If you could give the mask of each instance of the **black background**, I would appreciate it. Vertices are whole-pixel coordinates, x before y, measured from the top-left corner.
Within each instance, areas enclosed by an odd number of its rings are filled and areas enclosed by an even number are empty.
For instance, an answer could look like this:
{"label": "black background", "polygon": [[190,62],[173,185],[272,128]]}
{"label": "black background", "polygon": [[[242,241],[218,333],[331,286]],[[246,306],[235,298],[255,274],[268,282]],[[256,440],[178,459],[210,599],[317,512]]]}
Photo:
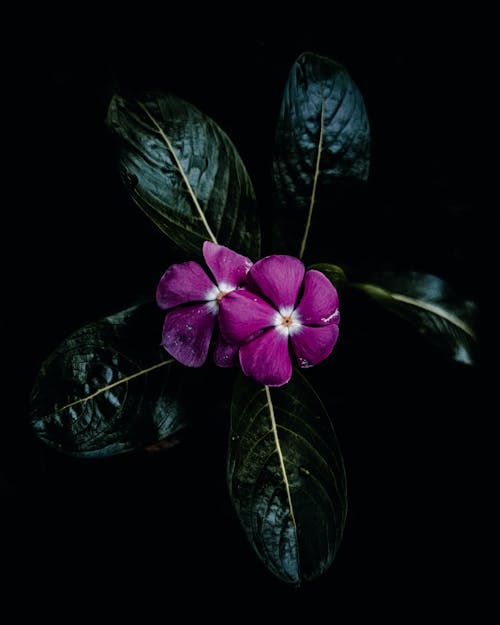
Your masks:
{"label": "black background", "polygon": [[400,622],[417,613],[445,614],[477,611],[479,551],[475,541],[481,509],[482,414],[476,410],[480,371],[445,361],[431,346],[423,345],[397,321],[388,325],[377,309],[354,299],[343,307],[342,335],[331,365],[311,372],[311,378],[323,389],[344,453],[348,476],[350,505],[344,542],[330,571],[321,579],[300,589],[287,588],[268,574],[248,547],[226,497],[225,472],[226,415],[222,407],[230,392],[231,374],[223,374],[208,396],[201,398],[195,425],[177,446],[157,456],[139,453],[102,461],[78,461],[44,451],[32,438],[26,423],[28,394],[40,362],[76,327],[129,306],[138,296],[151,294],[172,256],[162,234],[129,202],[115,168],[113,141],[103,123],[112,91],[162,88],[187,99],[214,118],[232,138],[253,177],[267,234],[270,221],[270,170],[274,130],[284,83],[291,64],[305,49],[329,56],[346,65],[365,98],[373,136],[371,175],[366,189],[330,213],[331,257],[310,260],[435,273],[449,281],[465,296],[479,301],[477,247],[483,218],[478,200],[480,169],[476,128],[481,125],[481,104],[475,87],[478,59],[472,55],[462,31],[423,30],[411,37],[401,29],[390,38],[306,25],[275,34],[193,34],[190,40],[169,34],[145,47],[136,36],[40,37],[14,75],[13,92],[15,141],[14,176],[5,183],[15,191],[4,237],[4,276],[8,298],[3,332],[9,372],[3,395],[12,398],[3,417],[1,488],[4,505],[6,569],[13,588],[34,597],[47,609],[65,599],[80,609],[103,600],[113,608],[170,611],[173,604],[190,611],[195,606],[223,619],[238,618],[234,603],[246,611],[269,601],[272,611],[294,614],[297,608],[352,619],[364,612]]}

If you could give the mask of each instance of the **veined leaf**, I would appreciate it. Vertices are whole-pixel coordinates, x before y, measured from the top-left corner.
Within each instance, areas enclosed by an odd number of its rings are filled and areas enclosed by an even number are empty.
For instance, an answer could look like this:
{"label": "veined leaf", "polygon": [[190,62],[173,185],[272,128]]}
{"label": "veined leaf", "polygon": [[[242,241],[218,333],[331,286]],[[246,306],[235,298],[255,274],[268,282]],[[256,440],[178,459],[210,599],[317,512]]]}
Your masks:
{"label": "veined leaf", "polygon": [[473,364],[477,358],[479,313],[475,303],[460,298],[448,284],[436,276],[414,272],[384,272],[370,277],[369,282],[353,283],[350,286],[362,291],[386,309],[405,319],[449,357],[464,364]]}
{"label": "veined leaf", "polygon": [[346,517],[347,502],[345,470],[338,442],[327,413],[315,392],[302,375],[295,371],[291,382],[283,387],[268,389],[241,375],[233,391],[228,461],[228,482],[231,497],[244,530],[254,550],[270,571],[285,582],[296,584],[318,577],[331,565],[341,541]]}
{"label": "veined leaf", "polygon": [[[282,241],[289,251],[292,245],[301,259],[305,252],[310,229],[315,220],[315,210],[321,195],[325,198],[328,187],[340,179],[366,180],[368,175],[370,143],[369,124],[362,96],[344,67],[329,59],[309,53],[303,53],[297,60],[291,70],[284,92],[276,135],[273,170],[278,208],[278,220],[274,231],[276,242]],[[329,210],[328,220],[334,216],[335,206],[321,205],[321,212]]]}
{"label": "veined leaf", "polygon": [[200,255],[203,242],[209,239],[257,259],[260,252],[260,229],[256,211],[254,190],[248,174],[232,142],[214,121],[190,104],[174,96],[152,92],[137,100],[126,99],[118,95],[113,96],[108,110],[107,124],[119,139],[119,165],[122,177],[133,200],[168,237],[182,249],[193,254]]}
{"label": "veined leaf", "polygon": [[51,447],[70,455],[81,457],[103,457],[125,452],[150,445],[168,437],[186,425],[188,416],[187,394],[183,380],[184,369],[170,359],[159,345],[162,315],[154,303],[131,308],[79,329],[65,340],[42,365],[32,392],[31,403],[31,424],[37,436]]}

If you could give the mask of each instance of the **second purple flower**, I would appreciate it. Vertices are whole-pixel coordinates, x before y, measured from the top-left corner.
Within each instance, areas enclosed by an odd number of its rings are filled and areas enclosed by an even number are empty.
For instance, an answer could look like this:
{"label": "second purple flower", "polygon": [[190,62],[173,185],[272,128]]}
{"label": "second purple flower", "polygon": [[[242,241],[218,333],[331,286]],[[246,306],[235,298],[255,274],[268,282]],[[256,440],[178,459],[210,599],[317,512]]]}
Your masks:
{"label": "second purple flower", "polygon": [[[192,367],[200,367],[206,360],[221,300],[230,292],[238,288],[245,282],[247,273],[252,264],[249,259],[223,246],[207,241],[203,244],[203,256],[215,280],[211,279],[198,262],[190,261],[170,266],[161,278],[157,288],[156,297],[159,306],[167,311],[162,332],[162,344],[166,351],[182,364]],[[227,342],[219,335],[215,344],[214,359],[217,366],[226,367],[234,365],[238,347]]]}

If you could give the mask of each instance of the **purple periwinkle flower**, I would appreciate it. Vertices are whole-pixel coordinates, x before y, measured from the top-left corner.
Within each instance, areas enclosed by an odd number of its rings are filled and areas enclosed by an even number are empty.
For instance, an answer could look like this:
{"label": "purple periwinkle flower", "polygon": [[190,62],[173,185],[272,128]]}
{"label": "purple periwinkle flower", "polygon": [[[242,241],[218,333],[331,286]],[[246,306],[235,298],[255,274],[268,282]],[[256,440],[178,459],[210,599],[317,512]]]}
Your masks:
{"label": "purple periwinkle flower", "polygon": [[[223,336],[229,343],[240,345],[239,358],[244,374],[267,386],[281,386],[290,380],[292,373],[292,364],[289,351],[290,341],[300,367],[305,368],[315,365],[329,356],[337,340],[339,332],[338,325],[340,317],[337,291],[325,275],[315,270],[305,271],[303,263],[296,258],[284,255],[273,255],[256,262],[248,272],[248,285],[243,289],[230,291],[220,303],[219,325]],[[299,296],[303,284],[303,292]]]}
{"label": "purple periwinkle flower", "polygon": [[[162,344],[166,351],[183,364],[192,367],[199,367],[205,362],[219,309],[219,305],[223,297],[244,284],[248,270],[253,265],[249,259],[223,246],[207,241],[203,245],[203,256],[215,280],[212,280],[198,262],[190,261],[170,266],[161,278],[157,288],[156,297],[158,305],[167,311],[163,327]],[[230,344],[219,335],[216,342],[214,353],[215,364],[222,367],[232,366],[236,360],[237,346]]]}

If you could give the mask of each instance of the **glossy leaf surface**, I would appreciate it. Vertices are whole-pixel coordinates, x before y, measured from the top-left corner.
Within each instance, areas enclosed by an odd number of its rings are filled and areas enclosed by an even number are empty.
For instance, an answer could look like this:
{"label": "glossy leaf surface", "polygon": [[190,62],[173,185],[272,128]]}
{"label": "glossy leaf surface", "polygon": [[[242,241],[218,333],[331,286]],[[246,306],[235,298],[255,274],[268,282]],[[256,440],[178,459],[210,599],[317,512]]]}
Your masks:
{"label": "glossy leaf surface", "polygon": [[354,288],[359,289],[386,309],[406,320],[424,336],[444,352],[450,358],[466,364],[473,364],[477,361],[479,315],[477,307],[473,302],[462,298],[445,282],[436,276],[415,272],[383,272],[373,276],[366,282],[351,284]]}
{"label": "glossy leaf surface", "polygon": [[233,394],[228,461],[228,478],[230,494],[243,528],[254,550],[270,571],[285,582],[297,584],[321,575],[331,564],[341,541],[346,517],[347,500],[345,470],[338,442],[327,413],[316,393],[301,374],[294,372],[292,382],[282,387],[270,389],[242,376],[237,381]]}
{"label": "glossy leaf surface", "polygon": [[42,365],[32,392],[31,405],[31,423],[36,435],[51,447],[68,454],[81,457],[103,457],[149,446],[170,436],[186,425],[189,416],[185,378],[186,370],[172,360],[159,345],[163,313],[153,303],[131,308],[79,329],[65,340]]}
{"label": "glossy leaf surface", "polygon": [[119,140],[119,166],[122,177],[133,200],[158,227],[177,245],[186,252],[200,256],[203,242],[208,239],[256,259],[260,251],[260,229],[256,211],[254,190],[248,174],[232,142],[214,121],[192,105],[175,96],[152,92],[137,100],[127,99],[119,95],[114,95],[109,106],[107,124]]}
{"label": "glossy leaf surface", "polygon": [[369,172],[370,144],[369,124],[362,96],[345,68],[330,59],[306,52],[297,59],[292,68],[284,91],[275,142],[275,153],[273,166],[278,215],[278,222],[274,231],[276,241],[301,258],[305,254],[310,227],[321,227],[322,220],[331,222],[335,216],[335,207],[328,203],[328,188],[338,180],[366,180]]}

